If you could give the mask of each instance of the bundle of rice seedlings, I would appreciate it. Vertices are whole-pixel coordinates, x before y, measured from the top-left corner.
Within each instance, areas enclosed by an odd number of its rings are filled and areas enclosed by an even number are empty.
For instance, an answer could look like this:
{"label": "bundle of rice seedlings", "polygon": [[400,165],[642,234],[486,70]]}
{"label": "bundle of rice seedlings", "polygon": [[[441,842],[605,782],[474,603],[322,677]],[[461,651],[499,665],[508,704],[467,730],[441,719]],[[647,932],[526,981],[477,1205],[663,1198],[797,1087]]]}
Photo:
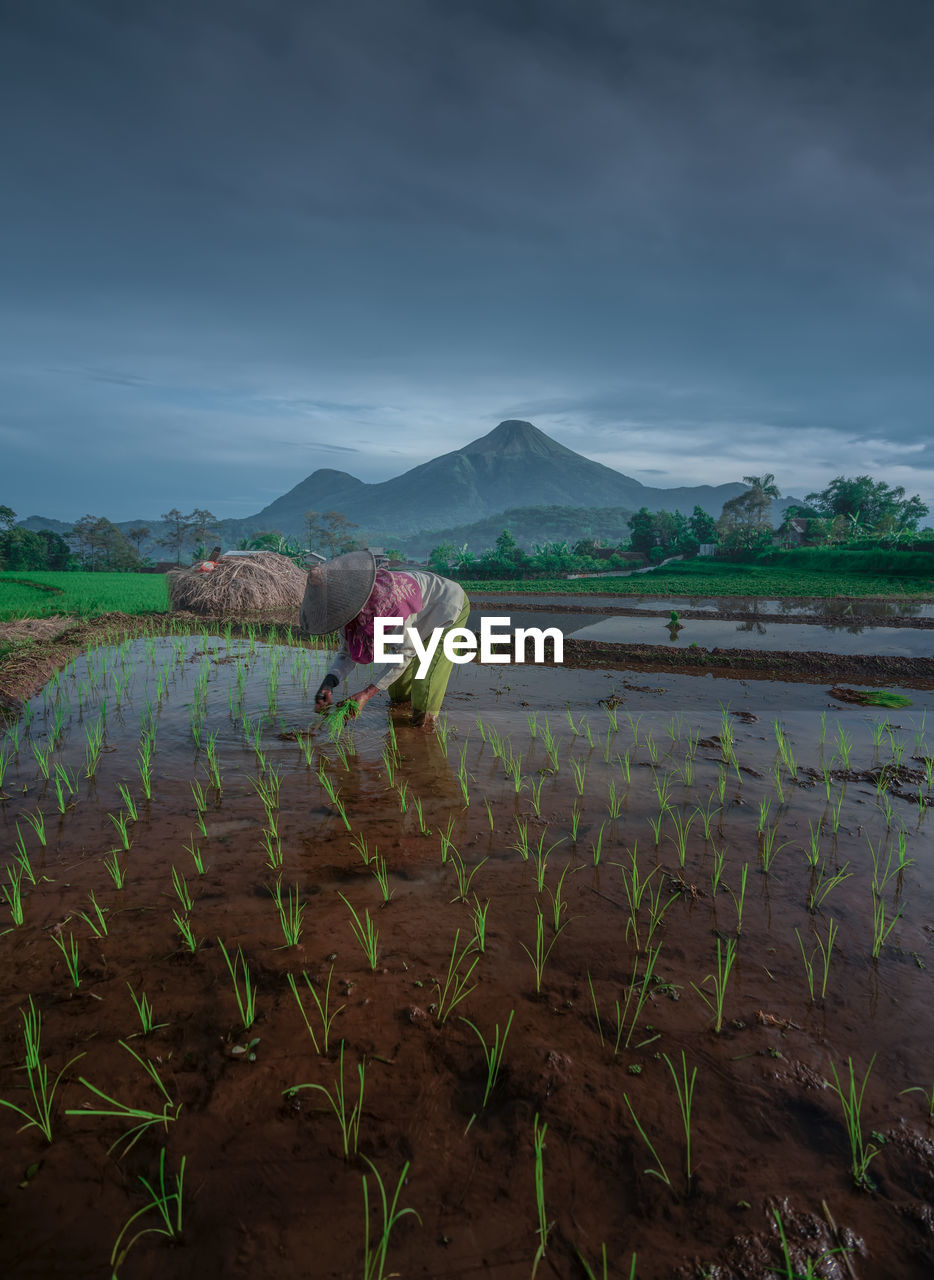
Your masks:
{"label": "bundle of rice seedlings", "polygon": [[196,567],[170,571],[167,576],[172,610],[182,610],[213,617],[234,617],[259,614],[289,615],[297,621],[305,590],[306,572],[289,559],[275,552],[263,552],[247,557],[220,557],[212,570],[204,571]]}

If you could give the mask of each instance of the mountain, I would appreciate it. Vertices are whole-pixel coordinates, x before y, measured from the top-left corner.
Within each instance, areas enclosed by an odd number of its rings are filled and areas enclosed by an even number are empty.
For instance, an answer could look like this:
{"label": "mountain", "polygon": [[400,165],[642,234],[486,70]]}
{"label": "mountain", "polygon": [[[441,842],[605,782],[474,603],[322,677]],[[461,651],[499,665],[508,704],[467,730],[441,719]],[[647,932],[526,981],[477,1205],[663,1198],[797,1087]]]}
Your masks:
{"label": "mountain", "polygon": [[341,471],[318,470],[248,520],[258,528],[276,528],[288,533],[300,533],[305,510],[338,510],[365,530],[389,529],[400,535],[473,522],[517,506],[617,507],[680,510],[689,515],[695,504],[717,517],[725,501],[745,490],[740,483],[667,489],[650,488],[632,478],[572,451],[524,420],[506,420],[485,436],[384,482],[369,485]]}

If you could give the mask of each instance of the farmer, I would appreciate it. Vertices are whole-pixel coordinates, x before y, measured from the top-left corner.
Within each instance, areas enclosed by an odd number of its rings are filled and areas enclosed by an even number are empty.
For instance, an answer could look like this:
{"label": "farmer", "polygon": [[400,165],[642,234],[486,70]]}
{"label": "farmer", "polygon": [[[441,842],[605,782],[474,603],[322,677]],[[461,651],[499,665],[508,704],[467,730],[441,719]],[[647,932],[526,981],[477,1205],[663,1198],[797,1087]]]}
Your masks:
{"label": "farmer", "polygon": [[[314,636],[343,630],[343,644],[315,696],[315,711],[324,712],[332,702],[332,691],[357,665],[374,663],[374,618],[402,618],[404,639],[398,649],[403,663],[379,663],[372,669],[372,682],[351,696],[360,710],[379,692],[388,691],[392,704],[412,703],[412,724],[431,729],[439,712],[453,665],[443,652],[443,633],[465,624],[470,604],[461,585],[426,570],[391,571],[378,565],[370,550],[348,552],[309,570],[301,614],[301,627]],[[436,628],[443,629],[425,675],[415,678],[420,661],[407,633],[410,628],[416,631],[424,647]],[[398,625],[389,629],[390,636],[400,630]]]}

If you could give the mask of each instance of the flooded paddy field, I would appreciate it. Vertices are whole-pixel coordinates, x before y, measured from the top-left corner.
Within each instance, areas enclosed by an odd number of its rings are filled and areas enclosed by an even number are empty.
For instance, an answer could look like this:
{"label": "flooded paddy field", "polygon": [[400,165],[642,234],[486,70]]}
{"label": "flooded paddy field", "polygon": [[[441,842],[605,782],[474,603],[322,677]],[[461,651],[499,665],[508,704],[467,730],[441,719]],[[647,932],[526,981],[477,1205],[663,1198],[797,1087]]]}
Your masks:
{"label": "flooded paddy field", "polygon": [[342,730],[311,711],[326,654],[211,635],[144,639],[90,650],[43,690],[1,739],[0,1089],[0,1117],[0,1236],[9,1277],[404,1277],[775,1276],[924,1277],[934,1268],[934,1013],[932,1009],[934,692],[901,687],[910,705],[890,710],[838,704],[824,685],[611,670],[469,665],[454,669],[441,732],[429,737],[376,701]]}

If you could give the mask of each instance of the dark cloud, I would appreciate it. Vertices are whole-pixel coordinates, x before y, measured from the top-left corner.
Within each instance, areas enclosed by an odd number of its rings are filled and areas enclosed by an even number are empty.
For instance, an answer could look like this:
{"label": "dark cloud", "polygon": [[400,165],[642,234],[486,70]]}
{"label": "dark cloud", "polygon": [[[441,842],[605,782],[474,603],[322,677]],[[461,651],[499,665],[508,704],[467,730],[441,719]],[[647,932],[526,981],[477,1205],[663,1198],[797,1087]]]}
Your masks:
{"label": "dark cloud", "polygon": [[[816,486],[839,468],[913,469],[934,500],[927,443],[932,385],[934,18],[927,0],[787,0],[750,5],[744,1],[474,0],[440,6],[432,0],[302,0],[49,0],[5,5],[0,72],[5,179],[0,204],[5,289],[0,305],[4,432],[13,500],[78,515],[70,494],[79,474],[98,506],[108,497],[71,460],[94,458],[134,514],[177,481],[176,447],[213,464],[199,475],[209,506],[246,489],[233,460],[257,470],[257,492],[288,488],[324,454],[357,449],[361,477],[374,480],[464,443],[509,415],[530,418],[576,449],[624,461],[646,427],[655,439],[647,467],[674,478],[684,439],[701,439],[731,479],[752,439]],[[41,469],[24,431],[49,445]]]}

